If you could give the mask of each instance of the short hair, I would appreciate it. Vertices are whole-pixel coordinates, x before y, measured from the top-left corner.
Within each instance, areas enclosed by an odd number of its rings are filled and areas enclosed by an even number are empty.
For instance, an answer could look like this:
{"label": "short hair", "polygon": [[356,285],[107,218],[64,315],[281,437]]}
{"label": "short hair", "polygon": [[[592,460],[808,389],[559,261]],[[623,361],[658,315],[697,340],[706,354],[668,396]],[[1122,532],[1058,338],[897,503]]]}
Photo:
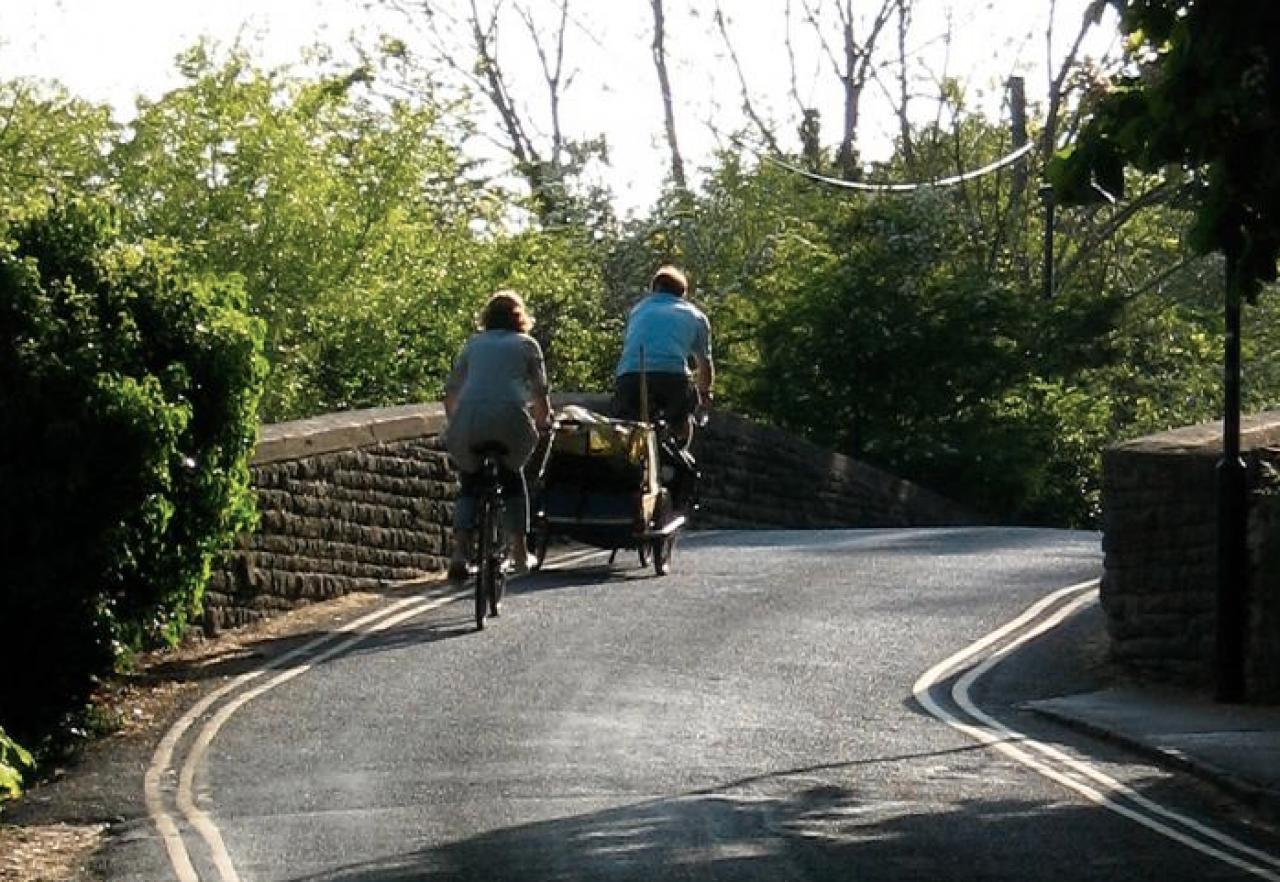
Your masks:
{"label": "short hair", "polygon": [[483,330],[506,330],[527,333],[534,325],[534,319],[527,311],[523,298],[515,290],[505,289],[495,293],[490,297],[481,313],[480,325]]}
{"label": "short hair", "polygon": [[683,271],[671,264],[663,264],[655,273],[651,282],[651,290],[659,292],[675,294],[681,296],[685,296],[688,289],[688,283],[687,278]]}

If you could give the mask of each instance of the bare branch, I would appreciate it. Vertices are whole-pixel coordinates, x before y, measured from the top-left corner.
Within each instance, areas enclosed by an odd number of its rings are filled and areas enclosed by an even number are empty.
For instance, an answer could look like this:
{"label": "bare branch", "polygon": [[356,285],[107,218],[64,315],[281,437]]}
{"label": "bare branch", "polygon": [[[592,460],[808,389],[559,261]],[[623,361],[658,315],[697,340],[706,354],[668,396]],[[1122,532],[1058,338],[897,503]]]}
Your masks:
{"label": "bare branch", "polygon": [[541,181],[538,169],[543,162],[536,146],[528,135],[509,91],[497,55],[498,20],[502,2],[495,3],[487,23],[483,22],[476,0],[470,0],[471,16],[470,24],[473,47],[476,52],[481,86],[500,117],[514,155],[525,174],[530,175],[536,190]]}
{"label": "bare branch", "polygon": [[811,0],[801,0],[805,19],[813,29],[819,45],[827,59],[835,76],[839,78],[844,76],[838,56],[825,36],[824,29],[821,23],[818,9]]}
{"label": "bare branch", "polygon": [[653,60],[659,81],[664,114],[665,133],[670,154],[672,178],[676,186],[681,190],[687,189],[683,159],[678,142],[674,110],[674,101],[666,61],[665,38],[666,27],[663,0],[651,0],[654,23],[653,40],[651,48]]}
{"label": "bare branch", "polygon": [[831,0],[842,37],[838,51],[824,33],[821,0],[802,0],[803,16],[813,29],[820,48],[843,90],[843,123],[837,162],[844,176],[852,180],[858,173],[856,147],[862,99],[866,86],[874,74],[873,58],[876,43],[903,0],[882,0],[867,28],[865,39],[859,41],[854,18],[854,0]]}
{"label": "bare branch", "polygon": [[899,127],[899,138],[904,161],[908,169],[915,169],[915,152],[909,117],[909,106],[910,94],[909,90],[906,39],[911,23],[910,6],[908,0],[899,0],[898,7],[897,47],[898,53],[898,90],[897,115]]}
{"label": "bare branch", "polygon": [[785,33],[784,40],[789,61],[790,83],[790,93],[796,104],[799,115],[803,118],[812,111],[800,96],[797,77],[797,61],[792,33],[792,0],[786,0],[785,11]]}
{"label": "bare branch", "polygon": [[1162,181],[1151,189],[1141,194],[1109,217],[1105,223],[1090,231],[1088,238],[1080,242],[1072,258],[1056,274],[1064,285],[1086,260],[1090,259],[1098,248],[1112,239],[1121,228],[1144,209],[1168,202],[1180,190],[1183,185]]}
{"label": "bare branch", "polygon": [[[1059,116],[1064,98],[1064,86],[1071,71],[1076,67],[1081,46],[1089,32],[1098,22],[1108,0],[1094,0],[1084,14],[1071,48],[1064,57],[1056,72],[1050,79],[1048,97],[1049,101],[1041,143],[1043,156],[1048,157],[1056,149],[1059,129]],[[1057,1],[1052,0],[1045,35],[1047,64],[1052,68],[1053,35]]]}
{"label": "bare branch", "polygon": [[550,55],[532,15],[526,7],[521,6],[516,8],[524,23],[533,43],[548,91],[548,99],[552,133],[549,154],[551,168],[560,170],[565,139],[563,133],[561,106],[562,95],[567,87],[563,81],[565,40],[567,29],[569,0],[559,0],[559,20],[555,37],[554,53]]}
{"label": "bare branch", "polygon": [[771,127],[757,112],[751,98],[751,92],[746,79],[744,71],[728,33],[726,21],[719,3],[717,1],[713,16],[724,45],[729,55],[739,81],[743,110],[772,153],[781,155],[781,151]]}

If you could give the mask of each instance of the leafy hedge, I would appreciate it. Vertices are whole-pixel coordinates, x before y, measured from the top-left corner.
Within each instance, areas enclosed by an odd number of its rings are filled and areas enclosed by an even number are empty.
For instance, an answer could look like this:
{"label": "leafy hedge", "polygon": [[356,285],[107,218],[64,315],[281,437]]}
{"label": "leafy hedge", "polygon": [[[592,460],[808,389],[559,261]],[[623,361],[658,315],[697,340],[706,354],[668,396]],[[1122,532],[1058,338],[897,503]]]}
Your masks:
{"label": "leafy hedge", "polygon": [[160,242],[123,242],[115,212],[104,203],[77,200],[30,209],[0,218],[0,552],[7,572],[0,586],[0,721],[16,741],[35,745],[85,705],[96,677],[109,673],[129,651],[176,639],[199,611],[213,556],[253,522],[254,511],[247,467],[257,433],[257,405],[265,375],[260,323],[248,317],[238,280],[199,278],[184,271],[181,250]]}
{"label": "leafy hedge", "polygon": [[16,796],[21,793],[23,780],[34,771],[34,759],[28,751],[8,737],[0,727],[0,799]]}

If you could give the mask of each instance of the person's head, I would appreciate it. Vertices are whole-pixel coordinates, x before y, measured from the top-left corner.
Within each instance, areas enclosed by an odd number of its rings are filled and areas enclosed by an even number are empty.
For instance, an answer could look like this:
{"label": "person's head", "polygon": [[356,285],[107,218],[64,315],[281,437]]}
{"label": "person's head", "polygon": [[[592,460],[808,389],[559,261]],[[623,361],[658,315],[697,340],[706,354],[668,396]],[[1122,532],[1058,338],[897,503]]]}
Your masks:
{"label": "person's head", "polygon": [[506,330],[527,333],[534,325],[534,319],[527,311],[522,297],[515,290],[506,289],[494,293],[487,302],[480,316],[480,325],[483,330]]}
{"label": "person's head", "polygon": [[672,264],[664,264],[655,272],[650,286],[652,291],[672,294],[683,297],[687,295],[688,285],[686,276],[682,270]]}

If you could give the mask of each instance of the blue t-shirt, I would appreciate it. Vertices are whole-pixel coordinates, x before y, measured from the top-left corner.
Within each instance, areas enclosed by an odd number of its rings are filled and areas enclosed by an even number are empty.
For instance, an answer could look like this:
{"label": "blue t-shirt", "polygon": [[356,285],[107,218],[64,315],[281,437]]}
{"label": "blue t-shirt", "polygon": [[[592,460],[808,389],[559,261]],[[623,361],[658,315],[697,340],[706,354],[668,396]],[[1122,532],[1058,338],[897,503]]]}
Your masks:
{"label": "blue t-shirt", "polygon": [[638,302],[628,317],[622,354],[615,371],[616,376],[643,371],[651,373],[689,373],[689,358],[696,356],[709,362],[711,358],[711,338],[709,321],[701,310],[678,295],[662,292],[651,292]]}

